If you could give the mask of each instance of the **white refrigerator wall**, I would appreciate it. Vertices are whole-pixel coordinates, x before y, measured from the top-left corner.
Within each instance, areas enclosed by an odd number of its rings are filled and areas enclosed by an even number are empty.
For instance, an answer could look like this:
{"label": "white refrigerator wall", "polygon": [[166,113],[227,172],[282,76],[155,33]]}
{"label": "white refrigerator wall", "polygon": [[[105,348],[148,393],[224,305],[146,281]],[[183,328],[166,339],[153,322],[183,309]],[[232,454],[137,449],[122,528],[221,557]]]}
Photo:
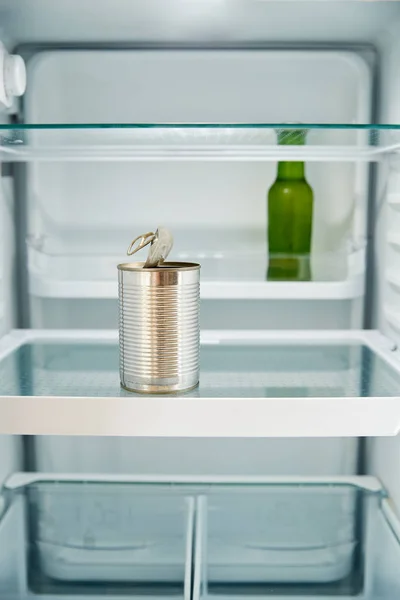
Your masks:
{"label": "white refrigerator wall", "polygon": [[[9,173],[3,173],[0,182],[0,338],[16,325],[15,276],[16,265],[15,258],[14,200],[12,179]],[[0,490],[4,480],[12,473],[22,468],[22,451],[21,440],[16,436],[0,435]],[[0,107],[0,122],[8,122],[6,117]],[[2,509],[0,501],[0,514]]]}
{"label": "white refrigerator wall", "polygon": [[7,176],[1,177],[0,192],[0,336],[4,335],[16,324],[15,287],[15,242],[14,219],[14,209],[13,186],[11,177]]}
{"label": "white refrigerator wall", "polygon": [[35,438],[35,466],[38,471],[61,473],[92,473],[184,475],[294,475],[351,475],[357,471],[358,444],[355,438],[309,439],[176,439],[80,438],[43,436]]}
{"label": "white refrigerator wall", "polygon": [[[125,260],[124,253],[132,238],[161,224],[171,227],[176,240],[171,258],[202,263],[202,281],[264,281],[267,261],[266,194],[277,172],[275,163],[237,162],[152,162],[34,163],[27,165],[28,261],[32,327],[78,328],[83,322],[98,328],[116,327],[116,264]],[[148,123],[179,122],[224,123],[296,122],[365,123],[371,119],[371,67],[362,52],[315,50],[172,51],[100,50],[37,52],[28,63],[29,87],[24,100],[23,118],[28,122],[49,123]],[[317,280],[350,281],[359,275],[351,270],[349,252],[364,241],[368,193],[368,165],[349,163],[309,163],[306,172],[315,194],[313,240],[313,277]],[[231,319],[222,326],[228,328],[332,328],[361,326],[360,293],[340,301],[303,303],[286,300],[286,306],[268,302],[236,303]],[[85,144],[96,140],[96,130],[70,132],[31,131],[29,135],[31,145],[45,144],[51,133],[51,143]],[[115,282],[115,307],[95,296],[89,301],[77,298],[75,282],[93,282]],[[343,144],[362,137],[354,132],[311,130],[308,135],[308,144]],[[202,315],[202,328],[221,328],[219,313],[229,314],[225,306],[205,300]],[[163,143],[170,132],[146,130],[141,134],[145,143]],[[108,134],[109,143],[130,144],[132,133],[126,129]],[[212,141],[204,133],[204,143],[218,143],[218,129]],[[191,131],[181,131],[182,140],[191,142]],[[267,143],[275,143],[276,134],[271,130]],[[326,101],[314,103],[325,94]],[[67,289],[76,299],[72,303]]]}
{"label": "white refrigerator wall", "polygon": [[320,1],[238,0],[118,0],[118,10],[115,9],[115,0],[6,0],[0,0],[1,28],[2,39],[11,47],[24,43],[75,43],[79,44],[148,43],[211,43],[248,44],[254,42],[287,44],[296,42],[309,44],[315,42],[340,43],[375,43],[384,38],[388,30],[400,17],[400,8],[397,2],[387,1],[376,2],[324,0]]}
{"label": "white refrigerator wall", "polygon": [[[0,489],[7,478],[14,473],[19,471],[23,468],[22,455],[22,445],[21,440],[18,436],[0,435]],[[0,515],[2,510],[1,503],[1,498],[0,501]]]}
{"label": "white refrigerator wall", "polygon": [[[375,210],[373,226],[374,248],[374,282],[372,303],[374,308],[372,325],[390,337],[400,340],[400,310],[399,306],[400,296],[400,161],[394,157],[388,163],[380,165],[375,206]],[[400,89],[400,71],[399,60],[400,56],[399,25],[396,25],[382,42],[381,50],[380,97],[380,121],[384,123],[400,123],[400,109],[399,105]]]}
{"label": "white refrigerator wall", "polygon": [[[400,287],[396,285],[396,276],[400,276],[400,192],[400,159],[394,159],[388,164],[381,166],[379,171],[373,228],[374,241],[373,298],[370,299],[373,304],[373,319],[372,326],[379,329],[396,343],[400,343]],[[382,68],[381,73],[380,102],[381,121],[385,123],[400,123],[400,49],[399,26],[398,24],[391,29],[390,34],[382,36],[381,51]],[[378,476],[389,491],[398,508],[400,509],[400,436],[393,438],[375,438],[368,441],[368,464],[370,473]]]}

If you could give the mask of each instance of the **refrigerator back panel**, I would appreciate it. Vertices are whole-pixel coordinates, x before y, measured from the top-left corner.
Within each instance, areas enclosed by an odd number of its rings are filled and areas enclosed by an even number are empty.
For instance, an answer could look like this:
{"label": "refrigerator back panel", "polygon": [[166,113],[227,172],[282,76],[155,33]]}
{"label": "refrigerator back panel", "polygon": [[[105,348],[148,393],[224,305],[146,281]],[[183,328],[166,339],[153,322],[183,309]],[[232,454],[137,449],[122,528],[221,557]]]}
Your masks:
{"label": "refrigerator back panel", "polygon": [[[28,247],[30,291],[32,296],[31,321],[34,326],[78,326],[83,315],[92,313],[88,302],[81,302],[75,283],[94,281],[108,283],[115,280],[115,264],[124,259],[125,245],[120,240],[131,240],[133,230],[148,230],[156,211],[158,222],[174,228],[175,238],[174,259],[202,262],[202,282],[264,280],[266,264],[266,194],[275,176],[276,166],[272,163],[244,162],[76,162],[34,163],[27,166]],[[28,63],[29,88],[24,101],[24,118],[29,123],[160,123],[165,122],[236,123],[289,122],[364,123],[369,121],[371,109],[371,75],[367,60],[357,53],[344,51],[288,51],[274,50],[220,51],[57,50],[36,53]],[[367,166],[350,163],[319,163],[307,164],[307,176],[315,194],[313,249],[313,277],[318,280],[345,280],[348,276],[348,248],[364,239],[367,198]],[[310,131],[308,144],[344,143],[345,136],[364,136],[353,132],[330,132]],[[103,300],[97,325],[115,327],[115,316],[109,302]],[[94,141],[97,131],[73,132],[77,146]],[[203,327],[212,327],[215,302],[203,312]],[[112,141],[116,144],[129,144],[129,130],[119,130]],[[46,143],[45,132],[31,131],[29,140],[34,144]],[[52,142],[62,144],[66,134],[61,130],[53,133]],[[338,306],[337,322],[343,327],[342,308]],[[218,143],[218,130],[213,140],[204,139],[204,143]],[[350,314],[354,306],[347,301],[345,310]],[[85,297],[102,298],[89,290]],[[270,131],[271,143],[275,142],[275,132]],[[179,134],[190,138],[190,131]],[[275,327],[285,321],[278,318]]]}
{"label": "refrigerator back panel", "polygon": [[322,42],[362,43],[382,41],[383,32],[394,25],[400,13],[399,3],[390,1],[354,2],[292,0],[289,4],[280,0],[237,0],[230,2],[209,0],[118,0],[118,11],[113,0],[96,0],[96,10],[93,12],[93,0],[61,0],[56,3],[52,0],[2,0],[2,32],[11,48],[19,43],[33,42],[40,43],[97,43],[112,44],[133,41],[137,43],[201,43],[206,44],[266,42],[272,43],[293,42],[301,43]]}

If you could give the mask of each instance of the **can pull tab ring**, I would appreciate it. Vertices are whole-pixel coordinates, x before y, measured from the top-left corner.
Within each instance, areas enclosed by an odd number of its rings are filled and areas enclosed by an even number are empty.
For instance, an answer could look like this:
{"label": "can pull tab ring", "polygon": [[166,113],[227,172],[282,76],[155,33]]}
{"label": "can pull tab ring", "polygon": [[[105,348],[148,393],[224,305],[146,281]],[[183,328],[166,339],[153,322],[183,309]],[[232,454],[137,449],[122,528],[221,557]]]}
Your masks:
{"label": "can pull tab ring", "polygon": [[143,268],[150,268],[159,266],[164,262],[172,248],[173,244],[173,238],[169,230],[163,227],[158,227],[156,233],[150,232],[140,235],[132,241],[127,251],[128,256],[131,256],[146,246],[150,244],[148,256]]}
{"label": "can pull tab ring", "polygon": [[[153,232],[148,232],[148,233],[140,235],[133,240],[130,245],[127,251],[127,255],[130,256],[134,254],[146,246],[154,241],[156,236]],[[135,247],[136,243],[138,245]]]}

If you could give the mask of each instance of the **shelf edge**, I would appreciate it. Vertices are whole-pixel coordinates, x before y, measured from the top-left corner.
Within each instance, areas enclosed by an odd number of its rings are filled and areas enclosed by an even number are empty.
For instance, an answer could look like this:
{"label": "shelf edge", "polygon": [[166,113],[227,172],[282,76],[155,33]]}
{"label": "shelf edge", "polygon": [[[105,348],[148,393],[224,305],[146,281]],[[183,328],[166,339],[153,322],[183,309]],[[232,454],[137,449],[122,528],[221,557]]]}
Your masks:
{"label": "shelf edge", "polygon": [[[363,275],[359,274],[353,278],[342,281],[283,282],[241,281],[202,281],[200,288],[200,294],[203,299],[218,300],[230,299],[247,300],[285,300],[340,300],[358,298],[364,296],[364,286]],[[64,299],[117,299],[118,295],[117,281],[95,281],[91,282],[81,281],[73,281],[51,280],[36,274],[31,274],[29,290],[31,296],[41,298]]]}
{"label": "shelf edge", "polygon": [[2,396],[0,400],[0,434],[30,435],[107,436],[142,437],[247,438],[286,437],[346,437],[395,436],[400,430],[400,397],[288,398],[233,398],[160,397],[142,398],[135,397],[98,397]]}

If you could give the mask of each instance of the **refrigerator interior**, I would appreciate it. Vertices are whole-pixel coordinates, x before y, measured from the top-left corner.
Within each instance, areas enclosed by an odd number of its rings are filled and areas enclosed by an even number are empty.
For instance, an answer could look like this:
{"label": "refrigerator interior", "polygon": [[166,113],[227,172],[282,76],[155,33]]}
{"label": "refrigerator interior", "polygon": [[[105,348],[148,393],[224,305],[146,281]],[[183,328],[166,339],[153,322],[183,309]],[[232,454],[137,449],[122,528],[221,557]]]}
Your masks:
{"label": "refrigerator interior", "polygon": [[[368,163],[311,162],[306,171],[316,197],[313,219],[313,284],[336,283],[338,302],[332,302],[329,313],[320,305],[336,296],[332,284],[320,303],[309,289],[307,300],[298,307],[290,291],[285,298],[272,298],[272,308],[265,310],[267,297],[256,289],[266,276],[266,193],[274,179],[276,167],[274,162],[186,160],[185,152],[182,160],[117,161],[107,162],[81,162],[28,163],[26,170],[26,222],[28,286],[31,303],[28,326],[39,328],[115,327],[116,289],[115,264],[124,260],[125,248],[136,235],[150,229],[155,218],[174,232],[174,259],[202,263],[202,328],[233,328],[236,321],[240,328],[348,328],[361,326],[365,271],[364,254],[368,197]],[[371,117],[371,66],[362,51],[194,50],[149,51],[99,50],[40,51],[27,61],[30,85],[24,98],[23,117],[27,123],[104,123],[111,117],[117,123],[259,123],[268,116],[269,122],[293,122],[368,123]],[[143,130],[137,143],[170,147],[176,139],[187,145],[252,144],[261,137],[266,144],[275,143],[275,131],[258,132],[256,128],[238,132],[226,140],[221,130],[199,132],[196,140],[192,130]],[[32,131],[27,133],[31,148],[50,145],[102,143],[102,131],[77,129],[72,131]],[[363,143],[368,132],[310,130],[307,143],[311,145]],[[109,145],[123,148],[132,141],[131,131],[114,129],[106,138]],[[226,300],[238,304],[238,319],[226,318],[221,327],[221,314],[226,313]],[[314,99],[324,94],[330,100],[315,106]],[[256,310],[249,310],[245,300],[251,301]],[[163,102],[159,101],[159,89],[163,89]],[[116,94],[119,108],[115,115]],[[103,86],[106,71],[108,84]]]}
{"label": "refrigerator interior", "polygon": [[[350,125],[399,123],[400,2],[322,1],[118,0],[118,10],[110,0],[54,2],[47,0],[0,0],[1,40],[27,60],[28,84],[26,95],[1,117],[17,129],[1,133],[0,329],[3,334],[18,327],[33,330],[24,356],[5,338],[0,367],[8,388],[1,406],[26,421],[19,434],[29,434],[46,413],[61,427],[55,435],[49,430],[25,437],[8,432],[0,436],[0,481],[20,470],[47,473],[46,483],[4,488],[0,537],[12,541],[11,551],[0,542],[0,592],[5,597],[95,595],[102,577],[107,595],[175,595],[187,598],[209,595],[354,595],[391,600],[399,595],[398,527],[385,496],[386,492],[400,511],[400,455],[395,406],[398,385],[397,346],[399,331],[399,194],[398,131],[309,129],[305,154],[307,176],[315,192],[312,282],[292,285],[266,284],[266,195],[277,168],[276,127],[235,129],[129,128],[24,129],[25,125],[57,123],[65,125],[149,123],[248,124],[300,122]],[[74,330],[89,329],[93,332],[92,349],[117,326],[116,263],[121,262],[131,238],[160,224],[168,225],[175,234],[174,258],[202,262],[202,327],[213,335],[234,330],[289,330],[294,347],[305,331],[338,332],[374,328],[387,336],[375,355],[383,352],[393,371],[372,366],[358,350],[329,347],[330,359],[290,349],[296,355],[255,352],[264,364],[253,369],[251,353],[240,347],[238,357],[211,362],[212,346],[203,352],[205,382],[193,406],[222,382],[222,398],[258,397],[271,399],[269,416],[279,413],[278,400],[290,389],[292,403],[287,420],[296,423],[296,398],[305,412],[317,396],[326,400],[326,411],[335,410],[323,392],[348,401],[341,414],[342,432],[318,438],[287,433],[281,437],[187,436],[162,436],[88,435],[94,404],[84,400],[118,386],[116,339],[110,354],[77,350]],[[360,492],[344,518],[352,538],[333,542],[344,501],[340,491],[331,505],[319,488],[314,500],[293,490],[271,494],[297,522],[276,519],[278,537],[255,533],[269,499],[259,506],[257,494],[235,500],[235,491],[186,490],[171,500],[168,492],[147,492],[148,515],[136,493],[102,481],[111,474],[145,479],[148,475],[210,477],[215,485],[224,477],[337,477],[370,474],[382,480],[385,491]],[[144,527],[175,502],[181,525],[159,524],[170,551],[157,563],[157,550],[133,549],[144,561],[132,571],[132,556],[109,561],[124,532],[111,539],[108,521],[132,511]],[[103,498],[98,547],[79,524],[90,522],[95,503]],[[361,399],[370,396],[368,433],[353,425],[365,419],[349,389],[352,385]],[[244,534],[254,535],[246,552],[236,553],[224,536]],[[327,518],[328,538],[314,540],[311,535],[327,531],[304,512],[310,506]],[[70,420],[71,406],[83,421],[81,436],[61,435],[65,409],[65,429],[81,426]],[[372,433],[386,408],[391,438]],[[303,536],[318,548],[303,554],[291,546]],[[139,574],[148,564],[155,589],[144,589]],[[56,483],[66,474],[83,478],[68,489]],[[220,398],[207,422],[218,425],[222,411]],[[315,427],[327,432],[329,423],[319,409]],[[87,494],[80,491],[94,473],[100,480]],[[368,541],[353,536],[361,516]],[[78,579],[79,564],[86,575],[71,595],[71,579]],[[390,388],[383,410],[378,410],[381,387]],[[29,572],[31,558],[41,564],[35,581]],[[43,408],[30,410],[19,398],[25,396]],[[124,398],[114,391],[109,396],[122,411]],[[175,581],[165,582],[165,557]],[[189,411],[179,397],[170,409]],[[65,401],[83,395],[79,409]],[[27,531],[39,512],[44,518]],[[279,573],[279,591],[270,572]],[[35,546],[43,531],[50,538]],[[151,541],[151,532],[144,530],[139,535]],[[61,403],[63,384],[70,390]],[[285,569],[296,579],[285,582]],[[363,154],[364,149],[376,151],[375,157]],[[304,427],[309,411],[297,422]],[[260,550],[266,538],[272,547]],[[54,410],[54,396],[62,409]]]}

